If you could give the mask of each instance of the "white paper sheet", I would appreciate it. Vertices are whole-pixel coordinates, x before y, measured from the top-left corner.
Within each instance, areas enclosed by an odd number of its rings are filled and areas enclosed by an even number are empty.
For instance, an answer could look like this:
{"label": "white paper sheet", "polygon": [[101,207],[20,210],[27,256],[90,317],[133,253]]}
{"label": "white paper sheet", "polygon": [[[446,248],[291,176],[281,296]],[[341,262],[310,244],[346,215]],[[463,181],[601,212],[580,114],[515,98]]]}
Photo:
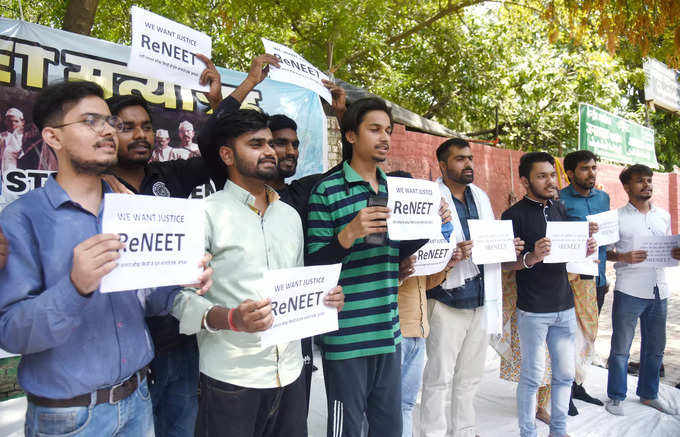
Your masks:
{"label": "white paper sheet", "polygon": [[551,240],[551,250],[549,255],[544,258],[543,263],[564,263],[572,261],[581,261],[586,258],[587,246],[587,242],[589,233],[588,222],[583,221],[579,222],[561,221],[551,221],[547,222],[546,233],[546,237]]}
{"label": "white paper sheet", "polygon": [[674,235],[672,236],[635,236],[633,243],[636,250],[647,250],[647,258],[642,263],[632,264],[633,267],[651,267],[655,268],[670,267],[678,266],[678,261],[671,257],[671,250],[675,247],[680,246],[680,235]]}
{"label": "white paper sheet", "polygon": [[262,41],[266,52],[279,58],[281,68],[270,66],[269,78],[273,80],[297,85],[311,90],[315,92],[330,104],[333,100],[330,91],[325,87],[321,81],[322,79],[329,80],[328,76],[314,66],[290,48],[281,44],[262,38]]}
{"label": "white paper sheet", "polygon": [[416,260],[414,265],[415,271],[413,276],[425,276],[441,272],[445,268],[452,256],[455,250],[455,243],[447,241],[442,237],[429,240],[429,242],[415,252]]}
{"label": "white paper sheet", "polygon": [[395,240],[408,240],[437,238],[441,236],[441,218],[439,214],[441,199],[438,185],[434,182],[418,179],[395,177],[387,177],[388,191],[388,207],[391,211],[390,217],[387,221],[389,238]]}
{"label": "white paper sheet", "polygon": [[202,270],[198,265],[204,254],[204,207],[202,199],[182,199],[166,197],[106,193],[105,198],[105,205],[103,214],[102,233],[110,233],[119,234],[126,246],[121,252],[117,267],[103,278],[100,287],[100,292],[108,292],[196,283]]}
{"label": "white paper sheet", "polygon": [[205,91],[209,91],[209,85],[199,85],[199,78],[206,65],[193,55],[199,53],[211,58],[212,42],[208,35],[176,22],[136,6],[131,6],[132,28],[131,49],[127,67],[131,70],[152,77],[172,82],[190,89]]}
{"label": "white paper sheet", "polygon": [[273,327],[259,334],[262,346],[268,346],[285,343],[307,337],[337,330],[338,326],[338,314],[337,309],[325,305],[323,299],[332,288],[336,286],[338,282],[342,264],[335,264],[266,271],[263,276],[267,288],[266,295],[271,296],[274,315]]}
{"label": "white paper sheet", "polygon": [[598,232],[593,235],[597,242],[598,246],[604,246],[615,243],[620,239],[619,231],[618,210],[611,210],[602,213],[586,216],[587,222],[594,222],[598,224],[599,228]]}
{"label": "white paper sheet", "polygon": [[476,264],[486,264],[516,261],[516,256],[514,242],[514,235],[512,221],[508,220],[468,220],[468,224],[470,232],[470,238],[473,242],[472,253],[472,261]]}

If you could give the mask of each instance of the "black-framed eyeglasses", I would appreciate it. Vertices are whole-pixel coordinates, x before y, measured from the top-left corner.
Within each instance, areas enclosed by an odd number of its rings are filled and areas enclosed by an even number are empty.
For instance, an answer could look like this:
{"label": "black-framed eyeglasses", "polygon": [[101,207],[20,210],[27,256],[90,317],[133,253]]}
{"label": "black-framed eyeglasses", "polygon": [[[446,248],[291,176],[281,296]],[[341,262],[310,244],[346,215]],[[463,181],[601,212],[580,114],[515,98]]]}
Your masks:
{"label": "black-framed eyeglasses", "polygon": [[96,134],[101,134],[107,124],[112,127],[118,132],[123,130],[123,121],[118,116],[112,115],[107,116],[105,115],[93,113],[88,113],[85,119],[53,126],[53,128],[60,128],[79,123],[83,123],[90,127]]}

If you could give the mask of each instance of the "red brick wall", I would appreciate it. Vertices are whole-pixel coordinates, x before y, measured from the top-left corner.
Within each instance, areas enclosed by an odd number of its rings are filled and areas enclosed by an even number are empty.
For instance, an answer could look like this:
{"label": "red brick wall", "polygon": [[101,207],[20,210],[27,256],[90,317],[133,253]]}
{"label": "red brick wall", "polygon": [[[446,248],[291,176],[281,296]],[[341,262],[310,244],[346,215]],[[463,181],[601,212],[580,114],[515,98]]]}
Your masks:
{"label": "red brick wall", "polygon": [[[474,157],[475,183],[488,193],[495,213],[498,217],[509,205],[509,196],[512,191],[519,200],[525,193],[517,172],[519,160],[523,152],[498,148],[474,143],[472,149]],[[401,170],[408,171],[415,177],[433,180],[441,175],[435,156],[436,149],[446,138],[405,130],[404,126],[396,124],[393,131],[390,151],[387,160],[383,167],[386,171]],[[677,173],[654,173],[654,204],[671,213],[673,234],[678,232],[678,219],[680,212],[680,187]],[[624,206],[628,199],[617,177],[624,166],[600,164],[597,183],[602,185],[604,189],[610,196],[612,209]]]}

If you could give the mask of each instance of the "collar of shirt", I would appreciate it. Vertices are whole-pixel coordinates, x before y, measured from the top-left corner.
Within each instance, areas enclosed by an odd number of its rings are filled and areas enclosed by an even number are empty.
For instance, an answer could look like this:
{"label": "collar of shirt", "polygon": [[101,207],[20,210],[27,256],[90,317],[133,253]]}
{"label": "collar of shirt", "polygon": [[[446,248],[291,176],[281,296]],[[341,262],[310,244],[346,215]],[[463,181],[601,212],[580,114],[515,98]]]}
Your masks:
{"label": "collar of shirt", "polygon": [[532,199],[526,195],[525,194],[524,199],[531,205],[532,205],[543,208],[546,207],[550,207],[553,205],[553,201],[549,199],[544,203],[536,200]]}
{"label": "collar of shirt", "polygon": [[[255,197],[245,189],[230,180],[227,180],[224,190],[232,194],[237,199],[255,212],[261,215],[261,212],[254,206],[255,202]],[[279,194],[274,189],[267,185],[265,185],[267,205],[268,205],[279,199]]]}
{"label": "collar of shirt", "polygon": [[[348,161],[344,161],[343,166],[343,173],[346,183],[351,184],[357,183],[370,184],[362,178],[351,166]],[[377,178],[379,185],[386,184],[386,175],[380,167],[376,167]]]}
{"label": "collar of shirt", "polygon": [[[55,210],[56,209],[67,203],[75,205],[82,208],[78,203],[72,200],[66,192],[56,180],[54,173],[48,177],[44,187],[47,199]],[[108,184],[102,180],[101,182],[102,186],[102,195],[112,192],[112,191]],[[101,202],[98,215],[100,215],[104,206],[104,202]]]}

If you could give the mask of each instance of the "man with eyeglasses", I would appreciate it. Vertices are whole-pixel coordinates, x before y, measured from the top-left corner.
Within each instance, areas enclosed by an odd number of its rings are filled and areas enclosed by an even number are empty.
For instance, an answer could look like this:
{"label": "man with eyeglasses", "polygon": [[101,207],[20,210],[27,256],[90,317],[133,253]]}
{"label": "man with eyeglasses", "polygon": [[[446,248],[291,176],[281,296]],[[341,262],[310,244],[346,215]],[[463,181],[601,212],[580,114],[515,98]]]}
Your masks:
{"label": "man with eyeglasses", "polygon": [[[45,143],[55,151],[59,165],[57,174],[49,177],[44,187],[36,189],[9,205],[0,214],[0,224],[13,251],[0,275],[0,347],[10,352],[22,354],[18,379],[27,394],[28,404],[25,422],[25,434],[30,437],[40,435],[115,436],[154,436],[152,409],[146,375],[153,352],[144,316],[168,313],[180,287],[159,287],[149,293],[136,290],[105,294],[98,291],[102,277],[115,268],[120,251],[124,246],[117,234],[101,234],[104,194],[112,190],[101,178],[117,161],[117,130],[123,129],[121,119],[110,114],[99,85],[89,82],[61,82],[44,88],[35,101],[33,117]],[[199,292],[204,293],[211,285],[211,269],[207,269],[198,279],[201,284]]]}

